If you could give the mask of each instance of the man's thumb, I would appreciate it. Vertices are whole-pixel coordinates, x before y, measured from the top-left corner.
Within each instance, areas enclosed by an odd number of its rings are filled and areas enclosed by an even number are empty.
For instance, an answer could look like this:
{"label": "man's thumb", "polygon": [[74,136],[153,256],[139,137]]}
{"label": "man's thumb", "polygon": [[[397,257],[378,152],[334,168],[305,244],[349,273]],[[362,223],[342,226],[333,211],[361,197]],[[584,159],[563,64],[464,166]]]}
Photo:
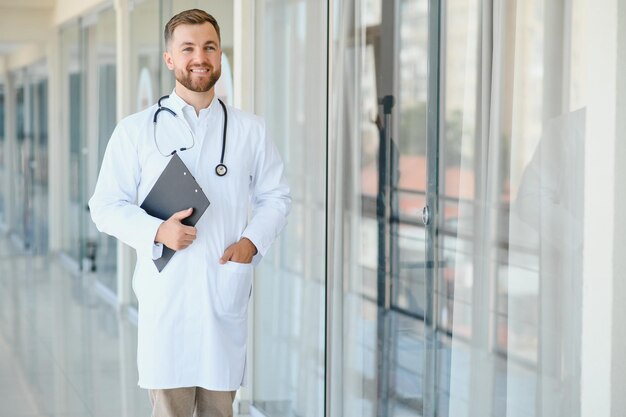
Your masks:
{"label": "man's thumb", "polygon": [[178,220],[182,220],[188,217],[192,214],[193,210],[194,209],[190,208],[185,210],[184,210],[174,213],[171,217],[174,219]]}
{"label": "man's thumb", "polygon": [[224,264],[231,259],[232,255],[232,251],[231,247],[228,247],[225,251],[222,257],[220,258],[219,262],[220,264]]}

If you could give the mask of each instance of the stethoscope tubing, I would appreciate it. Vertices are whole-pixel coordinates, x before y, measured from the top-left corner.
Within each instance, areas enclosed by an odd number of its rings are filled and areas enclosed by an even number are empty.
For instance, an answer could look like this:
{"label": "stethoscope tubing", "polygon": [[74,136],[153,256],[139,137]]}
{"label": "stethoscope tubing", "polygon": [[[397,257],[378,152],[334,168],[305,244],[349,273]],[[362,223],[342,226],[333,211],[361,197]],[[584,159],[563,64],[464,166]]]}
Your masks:
{"label": "stethoscope tubing", "polygon": [[[178,115],[171,109],[161,104],[163,100],[169,98],[169,95],[160,97],[157,103],[159,108],[155,112],[153,118],[153,139],[156,147],[160,154],[165,157],[169,157],[178,152],[181,152],[193,148],[195,145],[195,135],[188,125],[183,123],[187,128],[190,133],[192,140],[191,146],[186,147],[182,147],[177,150],[173,150],[170,154],[163,153],[160,148],[157,141],[156,136],[157,123],[158,115],[163,111],[171,114],[174,118],[179,119]],[[218,176],[224,176],[227,172],[227,168],[224,162],[227,135],[228,113],[225,105],[219,97],[218,100],[222,108],[224,116],[224,123],[222,139],[222,148],[220,160],[220,163],[216,166],[215,171]]]}
{"label": "stethoscope tubing", "polygon": [[222,150],[220,160],[220,164],[217,165],[215,171],[218,176],[224,176],[227,172],[227,168],[224,162],[225,151],[226,145],[227,129],[228,119],[228,115],[225,104],[218,97],[218,101],[223,109],[224,118],[223,137]]}

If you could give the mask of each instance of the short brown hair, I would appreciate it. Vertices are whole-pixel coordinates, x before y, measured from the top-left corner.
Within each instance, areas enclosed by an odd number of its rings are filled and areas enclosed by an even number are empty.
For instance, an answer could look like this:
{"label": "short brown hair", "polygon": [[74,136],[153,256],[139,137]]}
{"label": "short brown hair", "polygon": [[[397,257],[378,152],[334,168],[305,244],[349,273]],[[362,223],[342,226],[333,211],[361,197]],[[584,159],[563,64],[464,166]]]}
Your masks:
{"label": "short brown hair", "polygon": [[207,22],[213,25],[217,33],[220,44],[221,40],[220,29],[216,19],[211,15],[204,11],[199,9],[190,9],[179,13],[171,18],[164,28],[164,37],[166,49],[171,39],[174,31],[177,26],[185,24],[191,25],[198,24],[202,24]]}

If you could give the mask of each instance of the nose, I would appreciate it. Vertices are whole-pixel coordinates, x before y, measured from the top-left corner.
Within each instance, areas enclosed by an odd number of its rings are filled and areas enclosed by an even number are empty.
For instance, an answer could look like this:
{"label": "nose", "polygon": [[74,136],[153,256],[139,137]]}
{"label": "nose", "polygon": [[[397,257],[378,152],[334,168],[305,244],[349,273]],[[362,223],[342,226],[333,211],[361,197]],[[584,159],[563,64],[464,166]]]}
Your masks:
{"label": "nose", "polygon": [[194,52],[193,57],[193,61],[203,63],[208,62],[208,51],[202,48],[197,48]]}

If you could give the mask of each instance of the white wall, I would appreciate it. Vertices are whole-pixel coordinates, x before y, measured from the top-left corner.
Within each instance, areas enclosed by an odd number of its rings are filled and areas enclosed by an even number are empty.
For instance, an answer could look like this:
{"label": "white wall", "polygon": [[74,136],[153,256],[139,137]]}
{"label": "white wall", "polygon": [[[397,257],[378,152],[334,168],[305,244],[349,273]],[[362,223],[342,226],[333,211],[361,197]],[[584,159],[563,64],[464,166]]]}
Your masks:
{"label": "white wall", "polygon": [[[611,378],[612,390],[611,417],[620,417],[626,414],[626,396],[623,389],[626,385],[626,326],[624,322],[626,315],[626,282],[624,278],[626,274],[626,233],[626,194],[624,190],[626,182],[626,129],[626,117],[617,117],[616,124],[615,157],[614,155],[615,171],[614,191],[615,199],[614,245],[613,252],[613,309]],[[617,83],[616,111],[617,115],[626,115],[626,6],[623,2],[618,4],[617,61]]]}
{"label": "white wall", "polygon": [[582,350],[581,417],[609,417],[611,410],[611,386],[612,296],[614,275],[613,262],[613,238],[615,231],[614,193],[616,181],[615,161],[616,137],[616,102],[617,0],[604,0],[600,7],[596,2],[589,0],[587,4],[586,56],[587,74],[587,115],[585,153],[585,185],[583,275]]}
{"label": "white wall", "polygon": [[[48,47],[47,42],[42,42],[40,43],[36,43],[28,44],[18,49],[7,56],[8,68],[9,71],[13,71],[18,69],[23,68],[42,60],[47,57],[47,51]],[[49,37],[53,32],[50,32],[47,37]]]}
{"label": "white wall", "polygon": [[111,1],[95,0],[56,0],[53,16],[53,24],[57,26],[61,25],[72,19],[78,18],[80,16],[86,14],[95,9],[104,5],[111,4]]}

